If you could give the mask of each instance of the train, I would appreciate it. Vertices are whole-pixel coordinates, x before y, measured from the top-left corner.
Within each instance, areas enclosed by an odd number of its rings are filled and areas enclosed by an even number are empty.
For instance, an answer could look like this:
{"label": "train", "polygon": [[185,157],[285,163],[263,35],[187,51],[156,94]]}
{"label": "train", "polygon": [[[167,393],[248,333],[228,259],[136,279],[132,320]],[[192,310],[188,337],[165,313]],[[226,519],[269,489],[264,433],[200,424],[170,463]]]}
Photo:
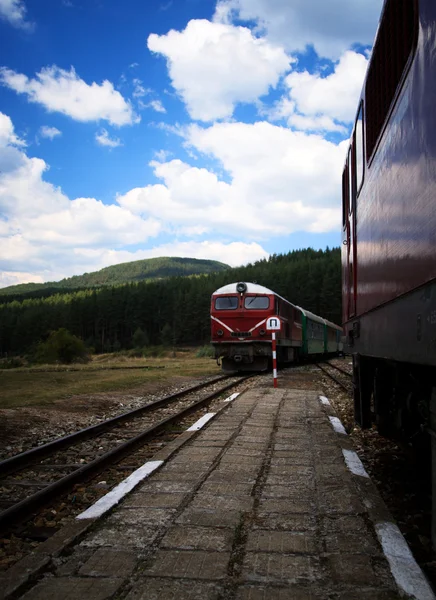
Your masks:
{"label": "train", "polygon": [[268,319],[275,319],[280,328],[276,333],[277,355],[277,363],[283,365],[296,363],[304,357],[332,355],[339,353],[342,349],[342,328],[337,325],[302,308],[293,304],[271,290],[259,284],[247,282],[236,282],[224,286],[216,290],[211,296],[211,343],[215,350],[215,358],[221,362],[222,371],[264,371],[272,367],[272,331],[268,326]]}
{"label": "train", "polygon": [[381,434],[421,446],[431,466],[433,482],[433,520],[432,541],[436,548],[436,113],[436,2],[432,0],[385,0],[353,127],[342,176],[342,280],[344,347],[353,359],[355,420],[362,427],[370,427],[375,422]]}

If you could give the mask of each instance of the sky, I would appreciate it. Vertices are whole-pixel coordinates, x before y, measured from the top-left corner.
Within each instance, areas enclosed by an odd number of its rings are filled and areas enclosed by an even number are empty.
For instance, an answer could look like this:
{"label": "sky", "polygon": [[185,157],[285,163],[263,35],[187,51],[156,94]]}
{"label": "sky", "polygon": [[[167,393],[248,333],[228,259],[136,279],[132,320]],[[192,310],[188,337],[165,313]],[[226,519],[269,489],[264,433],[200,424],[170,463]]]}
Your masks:
{"label": "sky", "polygon": [[161,256],[176,256],[211,259],[237,266],[300,248],[322,248],[340,245],[341,177],[349,138],[382,6],[381,0],[85,0],[0,0],[0,287],[29,282],[54,281],[124,262]]}

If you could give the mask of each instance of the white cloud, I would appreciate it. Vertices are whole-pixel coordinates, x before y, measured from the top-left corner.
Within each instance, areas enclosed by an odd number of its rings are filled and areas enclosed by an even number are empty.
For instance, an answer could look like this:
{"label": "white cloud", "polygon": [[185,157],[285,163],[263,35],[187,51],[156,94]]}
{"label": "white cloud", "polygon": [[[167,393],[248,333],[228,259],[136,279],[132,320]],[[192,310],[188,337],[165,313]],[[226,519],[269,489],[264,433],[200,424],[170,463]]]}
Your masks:
{"label": "white cloud", "polygon": [[8,145],[19,146],[24,146],[26,145],[25,141],[19,138],[14,132],[14,127],[10,117],[0,112],[0,148]]}
{"label": "white cloud", "polygon": [[312,74],[307,71],[290,73],[285,79],[285,84],[289,91],[287,97],[282,98],[274,112],[274,116],[287,118],[289,125],[302,129],[344,131],[342,123],[350,123],[354,118],[368,62],[364,55],[347,50],[341,57],[333,73],[324,77],[319,73]]}
{"label": "white cloud", "polygon": [[172,84],[184,101],[192,118],[204,121],[227,118],[231,116],[237,103],[254,102],[277,84],[280,78],[289,68],[290,59],[281,47],[269,43],[264,39],[256,38],[248,28],[210,22],[206,20],[191,20],[182,32],[172,30],[165,35],[151,34],[148,39],[148,48],[153,52],[161,54],[166,57]]}
{"label": "white cloud", "polygon": [[18,148],[14,147],[15,137],[9,117],[0,113],[0,243],[1,251],[0,268],[5,272],[27,274],[31,271],[47,280],[52,279],[55,272],[63,276],[62,270],[65,266],[65,273],[77,268],[72,257],[76,248],[120,248],[146,242],[160,232],[162,224],[153,218],[138,216],[116,204],[106,205],[94,198],[78,198],[71,200],[58,188],[43,179],[48,167],[44,160],[37,158],[30,158]]}
{"label": "white cloud", "polygon": [[116,198],[120,205],[138,215],[149,215],[165,223],[177,233],[189,231],[194,223],[201,233],[207,231],[241,238],[262,240],[277,235],[287,235],[295,231],[328,232],[338,227],[340,220],[340,199],[338,195],[345,150],[344,144],[336,145],[319,136],[296,132],[264,122],[259,122],[251,125],[239,123],[219,123],[207,128],[192,126],[185,131],[186,143],[200,153],[209,155],[221,163],[231,182],[223,181],[214,173],[204,168],[193,167],[179,160],[173,160],[165,163],[151,162],[155,175],[162,183],[134,189]]}
{"label": "white cloud", "polygon": [[0,18],[8,22],[15,27],[23,29],[32,29],[34,25],[26,20],[26,14],[27,10],[23,0],[0,0]]}
{"label": "white cloud", "polygon": [[282,45],[289,51],[304,51],[308,45],[313,45],[318,55],[336,60],[346,50],[351,48],[356,42],[367,46],[373,43],[378,21],[384,0],[313,0],[309,2],[305,0],[218,0],[214,21],[228,23],[239,21],[255,22],[259,31],[266,35],[270,42]]}
{"label": "white cloud", "polygon": [[168,160],[172,155],[172,152],[165,150],[161,149],[161,150],[155,152],[154,155],[156,159],[160,162],[164,162]]}
{"label": "white cloud", "polygon": [[60,112],[78,121],[86,122],[90,121],[105,120],[111,124],[120,126],[136,122],[140,119],[135,115],[131,106],[115,88],[112,83],[105,79],[101,85],[94,82],[90,85],[78,77],[73,67],[68,71],[55,66],[42,69],[33,80],[4,66],[0,70],[0,80],[2,84],[19,93],[26,94],[30,102],[34,102],[43,105],[49,112]]}
{"label": "white cloud", "polygon": [[55,127],[43,126],[41,126],[39,131],[41,136],[49,139],[52,140],[56,137],[62,135],[61,131]]}
{"label": "white cloud", "polygon": [[122,145],[122,143],[120,139],[116,137],[112,138],[110,137],[108,132],[105,128],[100,133],[96,133],[95,138],[98,144],[105,147],[113,148],[118,147]]}
{"label": "white cloud", "polygon": [[[335,230],[340,222],[340,181],[346,142],[336,146],[319,136],[293,131],[264,121],[253,124],[233,123],[217,123],[210,127],[190,126],[184,130],[186,149],[210,158],[224,176],[176,159],[165,162],[152,161],[151,165],[160,183],[133,189],[116,197],[113,204],[107,205],[94,198],[69,199],[61,190],[44,180],[48,167],[43,159],[29,157],[13,144],[14,134],[10,119],[1,119],[4,145],[0,150],[0,244],[2,249],[0,268],[7,273],[35,273],[46,281],[101,268],[107,264],[163,255],[211,258],[235,265],[267,256],[261,242],[278,235],[285,236],[297,231],[324,232]],[[149,242],[162,232],[175,241],[151,247]],[[141,250],[129,251],[132,245],[141,246]]]}
{"label": "white cloud", "polygon": [[14,285],[26,283],[42,283],[43,279],[40,275],[36,275],[32,273],[20,272],[16,272],[10,271],[6,273],[0,272],[0,288],[2,288]]}
{"label": "white cloud", "polygon": [[134,89],[132,94],[134,98],[142,97],[150,93],[152,90],[143,86],[143,82],[140,79],[137,78],[133,79],[133,83]]}
{"label": "white cloud", "polygon": [[165,108],[160,100],[153,100],[147,105],[150,107],[154,110],[161,113],[166,113],[166,109]]}

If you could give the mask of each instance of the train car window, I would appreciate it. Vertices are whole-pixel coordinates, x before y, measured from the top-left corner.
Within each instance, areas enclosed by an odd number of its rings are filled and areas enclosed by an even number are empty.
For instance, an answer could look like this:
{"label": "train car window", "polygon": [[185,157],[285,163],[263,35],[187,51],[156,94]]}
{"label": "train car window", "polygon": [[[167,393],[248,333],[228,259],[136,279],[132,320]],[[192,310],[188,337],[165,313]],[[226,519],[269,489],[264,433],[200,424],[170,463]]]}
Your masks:
{"label": "train car window", "polygon": [[343,229],[346,225],[346,220],[348,209],[348,162],[344,169],[342,179],[342,219]]}
{"label": "train car window", "polygon": [[355,179],[354,158],[353,145],[349,148],[348,159],[348,196],[349,214],[351,215],[353,211],[354,207],[355,191]]}
{"label": "train car window", "polygon": [[356,194],[358,195],[363,182],[364,172],[364,154],[363,123],[363,104],[361,104],[359,112],[356,120],[355,131],[355,142],[356,164]]}
{"label": "train car window", "polygon": [[265,309],[269,308],[270,301],[267,296],[246,296],[244,302],[244,307],[247,309]]}
{"label": "train car window", "polygon": [[418,28],[418,13],[416,0],[387,0],[373,51],[366,82],[365,91],[366,147],[367,161],[372,156],[400,84],[416,45]]}
{"label": "train car window", "polygon": [[220,296],[215,299],[215,310],[234,310],[238,308],[238,297],[232,296]]}

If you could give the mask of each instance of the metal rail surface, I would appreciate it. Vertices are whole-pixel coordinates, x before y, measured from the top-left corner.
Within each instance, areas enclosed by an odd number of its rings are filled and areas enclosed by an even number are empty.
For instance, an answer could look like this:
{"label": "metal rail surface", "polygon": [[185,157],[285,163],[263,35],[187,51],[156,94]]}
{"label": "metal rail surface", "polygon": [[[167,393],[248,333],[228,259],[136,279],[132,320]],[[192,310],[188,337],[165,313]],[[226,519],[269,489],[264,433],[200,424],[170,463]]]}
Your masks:
{"label": "metal rail surface", "polygon": [[[321,370],[331,379],[337,384],[345,391],[348,393],[352,393],[352,382],[348,385],[345,384],[333,375],[326,369],[323,367],[318,363],[316,363],[316,366]],[[351,375],[347,373],[348,377],[352,377]],[[328,365],[331,366],[333,365]],[[351,383],[351,388],[350,386]]]}
{"label": "metal rail surface", "polygon": [[[0,513],[0,530],[10,529],[19,521],[31,516],[35,511],[78,482],[101,470],[106,466],[119,460],[130,452],[138,445],[153,437],[167,427],[180,419],[197,410],[203,405],[247,379],[253,377],[252,373],[215,391],[171,416],[150,427],[138,435],[117,446],[104,454],[45,487],[41,490],[6,509]],[[189,391],[196,390],[206,385],[202,384],[189,389]],[[228,376],[213,380],[215,382],[229,377]],[[170,397],[179,395],[175,394]]]}
{"label": "metal rail surface", "polygon": [[352,372],[350,372],[328,361],[327,361],[324,363],[331,367],[348,376],[352,378],[353,376]]}
{"label": "metal rail surface", "polygon": [[4,477],[32,464],[34,461],[50,455],[63,448],[72,445],[77,442],[90,438],[122,422],[164,406],[177,399],[183,396],[233,376],[227,374],[218,377],[210,381],[201,383],[176,393],[170,395],[135,409],[101,422],[95,425],[84,428],[66,436],[64,436],[11,457],[0,462],[0,476]]}

